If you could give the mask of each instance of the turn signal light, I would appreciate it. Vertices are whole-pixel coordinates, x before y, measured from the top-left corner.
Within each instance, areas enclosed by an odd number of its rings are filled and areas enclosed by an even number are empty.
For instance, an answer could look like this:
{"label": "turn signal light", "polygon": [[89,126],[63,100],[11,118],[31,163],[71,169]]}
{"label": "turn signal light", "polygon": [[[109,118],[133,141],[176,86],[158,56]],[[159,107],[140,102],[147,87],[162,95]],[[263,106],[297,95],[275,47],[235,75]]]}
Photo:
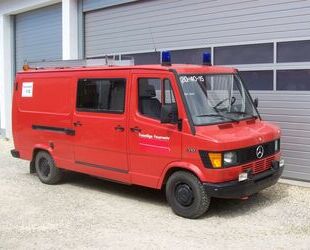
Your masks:
{"label": "turn signal light", "polygon": [[220,153],[209,153],[208,156],[209,154],[209,158],[214,169],[215,168],[221,168],[222,166],[222,154]]}
{"label": "turn signal light", "polygon": [[24,64],[23,66],[23,70],[26,71],[28,71],[30,68],[28,64]]}

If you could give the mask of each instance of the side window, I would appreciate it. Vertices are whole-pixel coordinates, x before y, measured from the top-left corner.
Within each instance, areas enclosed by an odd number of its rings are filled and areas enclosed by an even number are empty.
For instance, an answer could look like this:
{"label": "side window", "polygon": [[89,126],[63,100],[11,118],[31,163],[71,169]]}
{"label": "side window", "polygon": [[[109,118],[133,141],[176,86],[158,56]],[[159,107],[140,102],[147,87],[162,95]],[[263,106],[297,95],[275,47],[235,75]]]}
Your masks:
{"label": "side window", "polygon": [[174,94],[172,89],[171,84],[169,79],[165,79],[164,82],[164,97],[165,95],[164,101],[165,99],[165,104],[174,104],[176,103]]}
{"label": "side window", "polygon": [[164,79],[163,82],[158,78],[141,78],[138,80],[139,92],[139,112],[144,115],[156,119],[160,120],[161,108],[163,103],[166,104],[176,105],[175,96],[172,89],[171,84],[169,79]]}
{"label": "side window", "polygon": [[118,113],[124,113],[125,93],[126,79],[80,79],[78,82],[77,97],[77,101],[76,106],[78,111],[95,112]]}
{"label": "side window", "polygon": [[160,117],[162,103],[161,84],[161,80],[156,78],[141,78],[138,80],[139,98],[138,102],[139,108],[139,112],[144,115],[152,118],[159,119]]}

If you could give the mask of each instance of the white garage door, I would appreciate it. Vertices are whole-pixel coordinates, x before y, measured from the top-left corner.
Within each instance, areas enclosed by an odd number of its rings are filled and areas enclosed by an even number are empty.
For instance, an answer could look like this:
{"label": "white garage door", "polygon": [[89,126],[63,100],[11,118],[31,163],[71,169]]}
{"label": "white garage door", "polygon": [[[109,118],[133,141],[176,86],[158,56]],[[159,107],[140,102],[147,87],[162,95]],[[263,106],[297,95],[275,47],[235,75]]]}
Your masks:
{"label": "white garage door", "polygon": [[[286,163],[284,174],[285,177],[302,180],[306,180],[310,181],[310,92],[297,92],[289,91],[287,92],[269,92],[261,93],[253,92],[252,95],[259,97],[260,102],[259,105],[259,109],[261,114],[264,119],[278,124],[282,130],[282,138],[281,145],[282,153],[285,159]],[[309,71],[309,85],[310,83],[310,69]]]}
{"label": "white garage door", "polygon": [[[249,87],[253,95],[258,96],[260,100],[260,110],[264,119],[274,122],[281,126],[283,133],[282,144],[283,154],[286,160],[285,177],[310,181],[310,55],[310,24],[310,1],[290,0],[292,1],[274,0],[241,1],[163,0],[135,1],[131,3],[124,0],[83,0],[85,39],[85,57],[95,57],[107,54],[138,54],[139,64],[146,62],[158,62],[158,56],[153,50],[180,50],[173,52],[179,56],[177,62],[185,62],[189,59],[188,51],[193,57],[191,63],[200,63],[202,50],[212,47],[215,64],[236,66],[244,71],[243,76],[248,79]],[[206,48],[200,50],[194,55],[194,48]],[[183,50],[184,47],[192,50]],[[116,6],[119,2],[124,4]]]}
{"label": "white garage door", "polygon": [[54,60],[62,58],[62,8],[61,3],[37,9],[16,15],[15,18],[15,39],[16,71],[21,70],[24,62],[26,60],[30,62],[45,60]]}
{"label": "white garage door", "polygon": [[[87,57],[91,57],[113,53],[153,51],[157,49],[169,49],[179,47],[205,47],[211,44],[234,43],[267,39],[276,39],[286,37],[309,36],[305,30],[309,29],[309,21],[306,21],[310,12],[310,2],[296,0],[288,1],[278,0],[238,1],[224,0],[220,1],[184,0],[159,0],[137,1],[115,6],[116,3],[129,2],[122,0],[83,0],[85,15],[85,52]],[[103,8],[94,11],[95,6]],[[107,8],[107,3],[114,6]]]}

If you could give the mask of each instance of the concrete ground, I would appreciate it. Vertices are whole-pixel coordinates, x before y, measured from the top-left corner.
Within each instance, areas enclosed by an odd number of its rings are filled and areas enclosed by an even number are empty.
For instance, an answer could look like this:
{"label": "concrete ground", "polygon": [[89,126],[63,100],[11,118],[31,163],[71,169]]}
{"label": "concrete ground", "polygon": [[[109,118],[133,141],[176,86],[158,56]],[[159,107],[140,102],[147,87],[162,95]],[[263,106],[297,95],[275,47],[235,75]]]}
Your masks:
{"label": "concrete ground", "polygon": [[203,218],[196,220],[184,219],[173,214],[166,202],[162,192],[138,187],[120,185],[78,174],[68,174],[63,184],[52,186],[42,184],[35,175],[29,174],[28,162],[14,159],[9,154],[9,149],[13,148],[11,143],[0,140],[0,249],[84,249],[115,248],[156,249],[160,248],[173,249],[194,249],[198,248],[213,249],[310,249],[310,188],[282,184],[278,184],[246,200],[228,200],[214,199],[209,210]]}

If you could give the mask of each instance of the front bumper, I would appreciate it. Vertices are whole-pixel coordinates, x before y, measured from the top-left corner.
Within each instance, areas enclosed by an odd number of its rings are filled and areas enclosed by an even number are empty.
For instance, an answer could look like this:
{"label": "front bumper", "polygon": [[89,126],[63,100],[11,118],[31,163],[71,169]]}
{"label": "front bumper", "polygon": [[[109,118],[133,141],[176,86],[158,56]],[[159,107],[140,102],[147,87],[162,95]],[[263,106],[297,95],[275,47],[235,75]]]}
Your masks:
{"label": "front bumper", "polygon": [[205,183],[203,184],[206,191],[211,197],[222,198],[240,198],[249,196],[254,194],[258,192],[275,184],[278,180],[282,174],[284,166],[280,166],[279,161],[273,161],[272,167],[268,170],[258,174],[250,176],[247,180],[243,181],[233,181],[221,183]]}

